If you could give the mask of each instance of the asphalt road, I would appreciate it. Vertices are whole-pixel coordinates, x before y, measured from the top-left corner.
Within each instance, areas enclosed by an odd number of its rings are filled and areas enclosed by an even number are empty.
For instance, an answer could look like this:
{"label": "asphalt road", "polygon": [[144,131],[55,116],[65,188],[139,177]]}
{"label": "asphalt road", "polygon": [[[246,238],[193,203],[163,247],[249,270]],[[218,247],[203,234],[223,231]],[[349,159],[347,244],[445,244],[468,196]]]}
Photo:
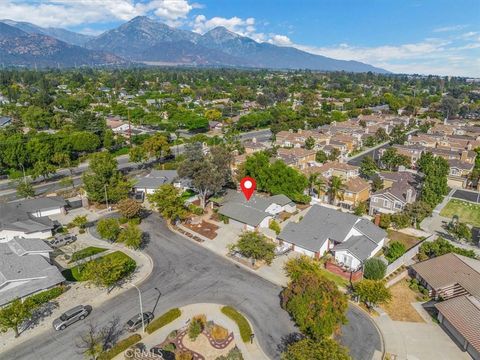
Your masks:
{"label": "asphalt road", "polygon": [[466,190],[462,190],[458,189],[452,194],[452,198],[454,198],[462,200],[466,200],[472,202],[480,203],[480,192],[476,191]]}
{"label": "asphalt road", "polygon": [[[153,273],[139,286],[142,292],[144,311],[152,311],[159,294],[154,288],[158,287],[162,294],[154,311],[157,316],[171,308],[196,303],[219,303],[233,306],[245,314],[253,324],[254,332],[265,352],[273,359],[279,359],[281,346],[284,338],[297,330],[287,313],[280,308],[279,295],[281,288],[198,245],[170,231],[158,215],[153,214],[142,223],[143,230],[150,233],[150,240],[145,250],[152,258],[154,262]],[[136,289],[131,289],[105,302],[102,306],[95,308],[89,318],[73,325],[61,332],[56,332],[52,329],[41,335],[33,337],[14,349],[0,354],[0,359],[19,360],[44,360],[83,359],[75,344],[79,336],[85,332],[88,321],[104,326],[115,315],[120,318],[122,324],[138,312],[139,304]],[[341,342],[350,349],[353,360],[370,360],[375,350],[380,350],[380,336],[372,322],[363,312],[351,306],[348,313],[349,324],[342,328]],[[72,306],[76,305],[72,298]]]}

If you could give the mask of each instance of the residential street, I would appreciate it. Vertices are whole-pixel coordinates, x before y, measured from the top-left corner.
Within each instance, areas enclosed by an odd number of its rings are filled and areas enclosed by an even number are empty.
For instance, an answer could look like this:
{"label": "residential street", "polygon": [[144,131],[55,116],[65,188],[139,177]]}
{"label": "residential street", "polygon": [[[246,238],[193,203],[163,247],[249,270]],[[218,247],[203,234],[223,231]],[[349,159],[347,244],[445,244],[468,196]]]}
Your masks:
{"label": "residential street", "polygon": [[[265,352],[273,359],[279,359],[281,339],[297,330],[287,313],[280,308],[278,296],[281,288],[176,234],[172,233],[155,213],[143,222],[142,228],[151,234],[146,250],[154,261],[154,271],[141,286],[144,310],[153,310],[158,297],[157,286],[162,294],[155,309],[156,317],[171,308],[196,303],[216,303],[232,305],[245,314],[253,324],[255,334]],[[62,332],[49,331],[41,336],[29,339],[15,349],[0,355],[2,359],[33,359],[37,360],[64,359],[81,359],[82,355],[78,353],[75,343],[78,338],[86,329],[89,320],[103,326],[115,315],[119,316],[122,324],[129,318],[139,311],[138,295],[134,288],[93,309],[92,315],[83,322],[76,323]],[[352,357],[356,360],[370,360],[376,350],[381,350],[380,336],[371,320],[361,310],[351,307],[348,314],[350,323],[343,328],[342,343],[350,348]]]}

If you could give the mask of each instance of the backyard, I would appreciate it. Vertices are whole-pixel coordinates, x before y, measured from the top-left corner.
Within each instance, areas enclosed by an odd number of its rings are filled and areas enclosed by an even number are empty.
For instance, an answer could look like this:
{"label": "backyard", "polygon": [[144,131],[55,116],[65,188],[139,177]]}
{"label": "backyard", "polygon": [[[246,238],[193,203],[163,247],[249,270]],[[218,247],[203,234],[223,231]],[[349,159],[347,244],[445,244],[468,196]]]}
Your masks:
{"label": "backyard", "polygon": [[407,280],[401,280],[400,282],[390,287],[392,298],[390,302],[381,306],[388,314],[391,319],[397,321],[420,322],[424,322],[423,318],[419,314],[411,304],[411,303],[419,301],[417,298],[418,294],[409,288],[409,284]]}
{"label": "backyard", "polygon": [[388,231],[388,237],[390,240],[390,242],[396,241],[404,245],[406,250],[410,249],[421,241],[421,238],[410,235],[390,229]]}
{"label": "backyard", "polygon": [[451,218],[456,215],[459,219],[459,221],[475,226],[480,227],[480,205],[467,202],[455,199],[451,199],[447,204],[440,213],[440,215],[447,218]]}

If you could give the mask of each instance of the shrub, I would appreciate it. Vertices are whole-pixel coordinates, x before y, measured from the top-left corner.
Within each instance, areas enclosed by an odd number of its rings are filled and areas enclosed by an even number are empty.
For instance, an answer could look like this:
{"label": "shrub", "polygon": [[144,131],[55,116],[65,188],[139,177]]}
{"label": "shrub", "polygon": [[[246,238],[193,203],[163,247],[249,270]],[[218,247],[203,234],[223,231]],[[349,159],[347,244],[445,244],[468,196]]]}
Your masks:
{"label": "shrub", "polygon": [[386,229],[390,226],[391,222],[391,215],[389,214],[382,214],[380,217],[380,221],[379,226],[384,229]]}
{"label": "shrub", "polygon": [[168,351],[173,353],[174,351],[175,353],[176,348],[175,344],[170,342],[171,343],[169,343],[164,346],[163,345],[163,350]]}
{"label": "shrub", "polygon": [[401,243],[397,241],[392,241],[389,245],[386,251],[385,256],[387,260],[391,263],[402,256],[406,251],[406,250],[405,246]]}
{"label": "shrub", "polygon": [[181,316],[181,311],[177,308],[173,308],[162,315],[156,319],[153,320],[146,328],[147,333],[151,334],[151,333],[172,322]]}
{"label": "shrub", "polygon": [[112,359],[117,355],[128,349],[129,347],[138,342],[141,340],[141,335],[137,334],[134,334],[120,341],[107,351],[101,354],[98,358],[98,360],[108,360]]}
{"label": "shrub", "polygon": [[77,216],[66,226],[71,227],[79,227],[80,229],[84,228],[88,221],[86,215],[82,216],[78,215],[80,216]]}
{"label": "shrub", "polygon": [[193,358],[193,354],[189,351],[180,351],[175,354],[175,360],[192,360]]}
{"label": "shrub", "polygon": [[222,326],[214,324],[210,332],[210,334],[214,340],[219,341],[219,342],[222,341],[226,340],[229,334],[227,329],[223,328]]}
{"label": "shrub", "polygon": [[201,320],[199,319],[193,318],[190,323],[188,329],[188,335],[190,339],[190,340],[195,341],[202,331],[203,330],[203,326]]}
{"label": "shrub", "polygon": [[106,218],[98,221],[96,228],[98,232],[101,237],[107,240],[114,241],[116,240],[119,234],[121,229],[120,228],[118,220],[113,218]]}
{"label": "shrub", "polygon": [[250,325],[247,319],[235,309],[232,307],[228,306],[224,306],[221,310],[223,314],[224,314],[231,319],[236,322],[238,327],[239,327],[240,334],[243,341],[246,342],[250,341],[250,337],[252,333],[252,330]]}
{"label": "shrub", "polygon": [[56,298],[66,291],[66,288],[63,286],[59,286],[54,288],[53,288],[28,297],[25,301],[31,302],[30,303],[34,306],[38,306],[46,303]]}
{"label": "shrub", "polygon": [[377,280],[383,279],[385,275],[386,271],[386,265],[381,259],[375,258],[371,258],[367,260],[366,260],[364,264],[364,276],[366,279]]}
{"label": "shrub", "polygon": [[128,198],[122,200],[118,203],[117,207],[119,211],[122,216],[128,219],[131,219],[138,216],[142,210],[142,206],[136,201],[132,199]]}
{"label": "shrub", "polygon": [[203,215],[204,211],[202,208],[193,204],[190,204],[188,207],[189,211],[193,213],[193,214],[198,216]]}
{"label": "shrub", "polygon": [[280,225],[274,220],[272,220],[269,225],[269,229],[270,229],[276,233],[278,235],[281,231]]}

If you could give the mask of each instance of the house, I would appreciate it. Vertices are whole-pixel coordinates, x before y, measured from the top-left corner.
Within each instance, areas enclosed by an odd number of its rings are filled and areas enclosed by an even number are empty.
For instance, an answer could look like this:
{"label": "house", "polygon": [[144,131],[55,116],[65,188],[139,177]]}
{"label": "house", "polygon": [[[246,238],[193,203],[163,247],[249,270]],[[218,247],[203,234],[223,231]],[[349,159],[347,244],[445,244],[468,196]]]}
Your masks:
{"label": "house", "polygon": [[176,170],[152,170],[150,173],[144,176],[140,176],[136,178],[136,182],[133,187],[133,188],[136,193],[151,194],[155,192],[161,185],[168,184],[173,184],[177,188],[181,189],[184,191],[190,188],[190,183],[185,179],[180,179]]}
{"label": "house", "polygon": [[434,305],[438,312],[438,320],[452,337],[456,339],[464,351],[468,352],[474,360],[480,360],[480,261],[452,253],[444,255],[412,265],[409,271],[429,292],[434,299],[443,300]]}
{"label": "house", "polygon": [[1,116],[0,117],[0,128],[6,127],[12,123],[12,119],[11,117]]}
{"label": "house", "polygon": [[449,168],[450,168],[448,177],[447,178],[447,183],[449,187],[456,188],[463,188],[467,187],[468,179],[469,175],[473,172],[474,164],[460,161],[455,159],[451,160],[448,160]]}
{"label": "house", "polygon": [[365,260],[373,256],[383,247],[387,233],[366,219],[319,205],[313,205],[301,221],[297,223],[291,222],[287,224],[277,238],[283,244],[290,244],[293,250],[311,257],[319,258],[329,251],[333,252],[337,262],[351,269],[358,269]]}
{"label": "house", "polygon": [[301,148],[279,148],[277,151],[277,158],[283,160],[286,164],[299,169],[304,169],[310,164],[315,162],[316,152],[315,150],[309,150]]}
{"label": "house", "polygon": [[329,162],[322,165],[316,168],[318,173],[327,179],[329,179],[333,176],[340,177],[342,180],[347,181],[351,179],[359,176],[359,167],[357,166],[351,165],[347,163],[341,163],[337,161]]}
{"label": "house", "polygon": [[353,177],[344,183],[344,189],[341,198],[337,205],[347,209],[352,209],[362,202],[366,202],[370,196],[370,187],[371,189],[370,183],[359,177]]}
{"label": "house", "polygon": [[245,151],[246,154],[251,154],[257,152],[266,150],[270,148],[271,148],[270,142],[263,141],[259,141],[258,142],[256,138],[253,138],[252,140],[244,142],[243,144]]}
{"label": "house", "polygon": [[52,236],[52,231],[55,226],[51,219],[47,216],[61,214],[65,213],[66,203],[62,198],[56,197],[37,198],[36,199],[22,200],[4,204],[0,204],[0,243],[7,241],[16,237],[27,238],[34,238],[45,239]]}
{"label": "house", "polygon": [[418,160],[419,160],[425,149],[421,146],[409,145],[393,145],[399,155],[403,155],[405,156],[409,159],[410,163],[410,167],[414,168],[415,167]]}
{"label": "house", "polygon": [[403,210],[406,205],[415,201],[419,195],[419,191],[421,179],[419,175],[416,172],[400,168],[398,172],[381,172],[377,175],[383,182],[383,189],[378,191],[371,195],[370,201],[369,214],[372,215],[379,213],[387,213],[392,214]]}
{"label": "house", "polygon": [[62,197],[56,196],[49,196],[33,199],[25,199],[11,202],[9,203],[21,210],[26,212],[36,217],[45,217],[47,216],[64,214],[68,211],[66,209],[67,203]]}
{"label": "house", "polygon": [[58,269],[50,263],[50,254],[53,250],[50,246],[40,239],[36,239],[16,238],[16,237],[4,242],[0,242],[0,306],[7,304],[17,298],[22,298],[53,287],[65,281]]}
{"label": "house", "polygon": [[285,195],[277,195],[265,197],[254,194],[248,202],[242,193],[230,190],[224,198],[220,207],[218,213],[230,219],[229,223],[234,226],[247,230],[252,230],[260,228],[268,228],[270,221],[282,212],[294,213],[296,209],[296,204]]}

